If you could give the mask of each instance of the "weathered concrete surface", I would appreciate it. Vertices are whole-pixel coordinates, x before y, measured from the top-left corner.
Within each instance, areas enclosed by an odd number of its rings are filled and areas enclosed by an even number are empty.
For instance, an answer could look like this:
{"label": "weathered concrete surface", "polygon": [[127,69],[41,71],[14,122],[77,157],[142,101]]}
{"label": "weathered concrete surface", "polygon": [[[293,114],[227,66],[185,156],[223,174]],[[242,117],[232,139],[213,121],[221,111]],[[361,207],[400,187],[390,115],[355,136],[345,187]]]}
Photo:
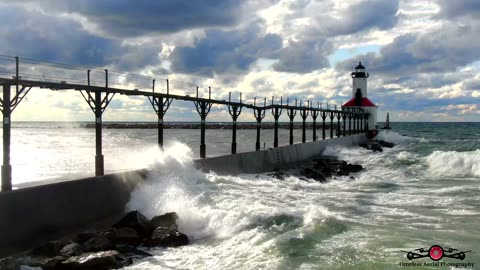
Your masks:
{"label": "weathered concrete surface", "polygon": [[204,170],[211,170],[220,173],[236,174],[243,173],[256,173],[270,171],[277,169],[281,169],[312,158],[320,156],[327,145],[330,146],[336,145],[343,146],[351,146],[366,143],[368,140],[364,133],[350,136],[330,139],[300,144],[289,145],[260,151],[241,153],[233,155],[220,156],[201,160],[196,160],[195,164]]}
{"label": "weathered concrete surface", "polygon": [[35,186],[0,193],[0,255],[4,255],[30,247],[36,243],[68,233],[89,224],[97,224],[106,219],[120,215],[124,212],[124,208],[130,197],[131,192],[136,184],[145,178],[146,170],[140,170],[102,176]]}
{"label": "weathered concrete surface", "polygon": [[[145,179],[148,171],[145,169],[133,171],[68,181],[44,181],[40,184],[22,185],[23,188],[6,192],[0,192],[0,257],[9,254],[23,250],[43,241],[56,238],[93,226],[110,226],[116,219],[124,214],[126,204],[129,200],[131,192],[137,184]],[[307,160],[313,157],[319,156],[327,145],[337,145],[350,146],[367,142],[365,135],[356,135],[321,141],[285,146],[267,150],[216,157],[195,161],[195,164],[205,170],[212,170],[222,173],[236,174],[241,173],[254,173],[272,170]]]}

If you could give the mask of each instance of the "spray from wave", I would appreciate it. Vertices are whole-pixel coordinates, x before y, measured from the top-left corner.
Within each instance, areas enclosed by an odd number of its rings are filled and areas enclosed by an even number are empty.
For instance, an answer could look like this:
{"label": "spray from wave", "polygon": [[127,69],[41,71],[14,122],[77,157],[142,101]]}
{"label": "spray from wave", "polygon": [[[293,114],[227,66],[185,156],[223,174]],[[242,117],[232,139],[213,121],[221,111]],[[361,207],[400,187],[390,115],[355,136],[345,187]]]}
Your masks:
{"label": "spray from wave", "polygon": [[396,132],[389,130],[383,130],[379,132],[379,134],[374,138],[377,140],[381,140],[397,144],[401,144],[411,142],[419,141],[418,139],[411,137],[402,135]]}
{"label": "spray from wave", "polygon": [[452,151],[435,151],[426,158],[426,161],[429,167],[429,171],[435,176],[468,177],[476,177],[480,176],[480,149],[473,151],[462,152]]}

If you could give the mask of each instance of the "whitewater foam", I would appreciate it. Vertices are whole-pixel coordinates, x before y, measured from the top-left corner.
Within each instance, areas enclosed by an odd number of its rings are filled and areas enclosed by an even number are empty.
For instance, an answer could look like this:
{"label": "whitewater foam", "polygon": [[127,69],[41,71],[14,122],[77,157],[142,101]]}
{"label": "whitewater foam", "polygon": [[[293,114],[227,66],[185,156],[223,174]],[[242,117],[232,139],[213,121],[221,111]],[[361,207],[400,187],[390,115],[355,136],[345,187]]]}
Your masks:
{"label": "whitewater foam", "polygon": [[426,163],[428,164],[430,173],[434,176],[439,177],[443,176],[458,177],[476,177],[480,176],[480,149],[473,151],[462,152],[452,151],[435,151],[426,158]]}
{"label": "whitewater foam", "polygon": [[397,144],[399,144],[411,142],[420,141],[419,139],[407,136],[402,135],[394,131],[388,130],[381,130],[375,138],[377,140],[381,140]]}

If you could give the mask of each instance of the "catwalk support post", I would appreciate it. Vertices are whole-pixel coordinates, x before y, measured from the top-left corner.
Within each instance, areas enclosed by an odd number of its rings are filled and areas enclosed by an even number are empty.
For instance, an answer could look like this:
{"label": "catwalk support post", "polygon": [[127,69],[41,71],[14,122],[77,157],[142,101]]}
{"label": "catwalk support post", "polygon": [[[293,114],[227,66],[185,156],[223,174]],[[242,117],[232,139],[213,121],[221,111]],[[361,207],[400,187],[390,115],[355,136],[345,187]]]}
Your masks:
{"label": "catwalk support post", "polygon": [[282,109],[281,107],[283,102],[283,97],[281,97],[280,107],[276,105],[274,105],[274,98],[272,95],[272,106],[273,106],[272,110],[272,114],[274,117],[274,141],[273,145],[275,148],[278,147],[278,138],[279,120],[280,115],[281,117]]}
{"label": "catwalk support post", "polygon": [[306,118],[308,117],[309,113],[309,109],[303,106],[301,110],[300,111],[300,115],[302,119],[302,143],[305,143],[306,141]]}
{"label": "catwalk support post", "polygon": [[[104,176],[104,157],[102,151],[102,115],[105,110],[116,93],[109,92],[108,86],[108,71],[109,70],[105,69],[105,94],[102,98],[102,93],[100,89],[95,90],[93,97],[90,90],[80,90],[80,92],[87,103],[89,105],[95,116],[96,145],[95,168],[95,176]],[[87,73],[88,86],[90,86],[90,70],[88,70]]]}
{"label": "catwalk support post", "polygon": [[317,140],[316,129],[317,129],[316,125],[316,121],[319,114],[319,111],[315,109],[312,108],[311,113],[312,118],[313,120],[312,124],[313,134],[313,141],[315,141]]}
{"label": "catwalk support post", "polygon": [[228,110],[230,115],[231,115],[233,123],[232,126],[232,137],[231,152],[232,154],[236,154],[237,150],[236,135],[237,125],[237,121],[238,117],[241,113],[242,107],[242,93],[240,93],[239,103],[232,103],[231,100],[231,91],[229,94],[229,104],[227,104]]}
{"label": "catwalk support post", "polygon": [[[158,142],[159,148],[163,150],[164,139],[164,117],[169,107],[173,100],[173,98],[170,98],[168,92],[169,85],[168,82],[168,78],[167,80],[167,94],[164,98],[163,94],[162,96],[148,96],[148,98],[152,106],[158,117],[157,127],[158,131]],[[155,93],[155,80],[153,80],[153,84],[152,89],[153,93]]]}
{"label": "catwalk support post", "polygon": [[[211,89],[209,86],[209,96],[208,100],[204,99],[193,101],[197,111],[201,119],[201,132],[200,153],[200,157],[202,158],[206,158],[206,149],[205,138],[206,118],[208,114],[209,113],[213,103],[210,101],[211,93]],[[197,99],[198,97],[198,86],[197,88]]]}
{"label": "catwalk support post", "polygon": [[[289,127],[289,133],[290,131],[289,138],[289,144],[292,145],[293,143],[294,138],[293,134],[294,124],[293,122],[296,115],[296,108],[290,108],[288,109],[287,110],[287,114],[290,120]],[[297,107],[297,99],[295,99],[295,107]],[[289,105],[289,101],[287,98],[287,106]]]}
{"label": "catwalk support post", "polygon": [[327,112],[323,110],[321,111],[322,125],[322,140],[325,140],[326,138],[326,133],[325,128],[326,130],[326,124]]}
{"label": "catwalk support post", "polygon": [[[256,131],[256,139],[255,150],[258,151],[260,150],[260,138],[261,126],[261,122],[265,116],[265,108],[262,108],[256,107],[256,96],[254,99],[254,115],[257,122]],[[264,107],[266,107],[266,97],[264,100]]]}
{"label": "catwalk support post", "polygon": [[32,87],[30,86],[24,86],[20,87],[19,82],[19,58],[15,56],[15,62],[16,70],[14,79],[15,85],[15,92],[12,96],[11,88],[11,84],[3,84],[3,97],[0,98],[0,107],[2,112],[3,118],[3,162],[1,168],[1,191],[8,191],[12,190],[12,168],[10,162],[11,133],[11,121],[12,123],[11,115],[14,110],[23,99],[28,93]]}
{"label": "catwalk support post", "polygon": [[334,137],[333,130],[333,120],[335,117],[335,112],[331,110],[329,111],[330,123],[330,138],[332,139]]}

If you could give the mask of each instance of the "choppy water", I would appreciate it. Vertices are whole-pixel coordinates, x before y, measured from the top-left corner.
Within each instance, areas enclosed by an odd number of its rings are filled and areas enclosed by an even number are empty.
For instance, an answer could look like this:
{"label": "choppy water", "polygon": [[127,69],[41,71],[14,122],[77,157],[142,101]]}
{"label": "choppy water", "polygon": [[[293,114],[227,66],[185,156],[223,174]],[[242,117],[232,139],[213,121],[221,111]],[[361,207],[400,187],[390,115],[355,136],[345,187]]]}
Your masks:
{"label": "choppy water", "polygon": [[[106,167],[113,168],[117,162],[134,166],[154,163],[155,172],[150,178],[150,183],[137,187],[127,208],[140,210],[150,217],[169,211],[176,211],[180,216],[179,229],[190,236],[192,244],[184,247],[150,250],[155,256],[137,262],[127,269],[423,269],[419,267],[400,267],[399,262],[409,262],[404,251],[430,247],[435,244],[470,252],[464,261],[445,258],[444,262],[471,262],[480,269],[480,123],[394,123],[394,132],[380,134],[381,138],[399,144],[394,149],[387,149],[382,153],[373,153],[358,147],[348,148],[329,148],[326,153],[363,166],[367,169],[355,175],[356,180],[338,178],[325,184],[304,181],[292,176],[283,181],[274,179],[265,174],[256,175],[220,176],[213,173],[205,174],[193,169],[192,162],[198,144],[192,136],[200,131],[167,131],[166,136],[170,140],[164,153],[159,153],[154,146],[156,139],[155,130],[107,130],[104,135],[112,141],[106,144]],[[32,155],[25,162],[38,157],[49,165],[39,165],[31,170],[45,169],[42,173],[28,172],[38,178],[57,173],[80,172],[83,165],[91,164],[93,130],[73,129],[42,130],[19,128],[13,133],[31,132],[35,140],[14,142],[23,152],[14,152],[16,156]],[[218,148],[209,148],[209,152],[228,153],[231,131],[207,131],[208,145],[217,142]],[[254,131],[241,131],[246,146],[239,146],[243,152],[253,147]],[[281,142],[287,142],[286,130],[282,133]],[[456,269],[451,267],[432,267],[427,269]],[[415,262],[433,262],[425,258]],[[59,162],[69,169],[58,166],[54,162]],[[54,165],[61,170],[49,171]],[[185,143],[174,143],[172,137]],[[68,154],[71,160],[64,160]]]}

